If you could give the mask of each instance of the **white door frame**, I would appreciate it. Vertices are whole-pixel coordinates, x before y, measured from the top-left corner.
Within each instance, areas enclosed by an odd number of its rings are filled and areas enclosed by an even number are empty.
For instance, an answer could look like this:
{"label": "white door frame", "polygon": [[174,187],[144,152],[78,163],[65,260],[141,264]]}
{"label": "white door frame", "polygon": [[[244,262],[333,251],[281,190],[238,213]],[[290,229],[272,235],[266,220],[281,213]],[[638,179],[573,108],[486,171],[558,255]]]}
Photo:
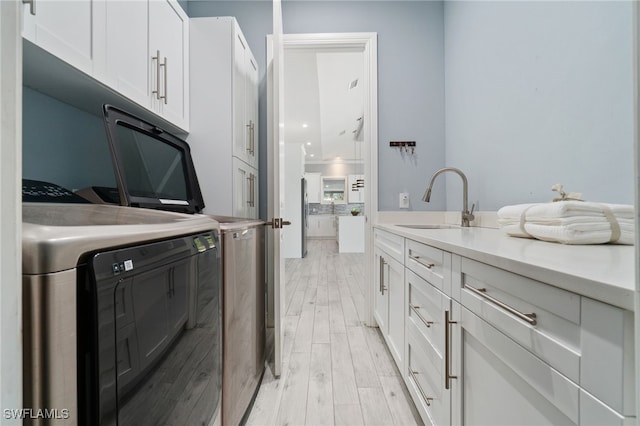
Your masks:
{"label": "white door frame", "polygon": [[[0,128],[0,187],[2,191],[2,199],[0,203],[0,327],[0,406],[4,409],[22,409],[22,333],[21,226],[22,132],[22,54],[21,15],[22,3],[14,1],[0,1],[0,114],[2,121]],[[18,425],[23,424],[17,415],[12,418],[3,418],[3,424]]]}
{"label": "white door frame", "polygon": [[363,83],[364,89],[364,113],[365,119],[363,128],[364,136],[365,182],[365,213],[365,316],[367,325],[374,326],[375,322],[373,318],[373,275],[372,271],[373,259],[373,224],[377,222],[378,199],[378,131],[377,82],[377,33],[320,33],[318,34],[284,34],[282,40],[285,52],[291,49],[326,49],[330,50],[341,49],[363,49],[364,67]]}

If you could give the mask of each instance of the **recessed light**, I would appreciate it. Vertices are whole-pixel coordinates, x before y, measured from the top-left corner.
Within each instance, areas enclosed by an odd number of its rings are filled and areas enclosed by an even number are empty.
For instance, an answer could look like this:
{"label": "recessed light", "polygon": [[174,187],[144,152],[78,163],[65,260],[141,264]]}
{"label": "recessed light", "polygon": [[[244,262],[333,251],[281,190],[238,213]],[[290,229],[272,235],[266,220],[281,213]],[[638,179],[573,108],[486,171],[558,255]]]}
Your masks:
{"label": "recessed light", "polygon": [[304,128],[308,128],[308,124],[307,123],[303,123],[302,126]]}
{"label": "recessed light", "polygon": [[305,143],[307,144],[305,145],[310,146],[311,144],[311,142],[309,141]]}
{"label": "recessed light", "polygon": [[310,157],[314,157],[314,154],[310,154]]}

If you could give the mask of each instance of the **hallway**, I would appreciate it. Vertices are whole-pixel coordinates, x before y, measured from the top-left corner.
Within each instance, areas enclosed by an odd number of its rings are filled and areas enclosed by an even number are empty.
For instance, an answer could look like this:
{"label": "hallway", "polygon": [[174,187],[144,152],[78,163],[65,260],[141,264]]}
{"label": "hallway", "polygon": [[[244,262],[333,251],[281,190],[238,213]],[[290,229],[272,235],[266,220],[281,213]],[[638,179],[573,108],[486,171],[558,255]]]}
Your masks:
{"label": "hallway", "polygon": [[301,259],[286,259],[287,292],[286,297],[287,303],[282,377],[275,379],[270,368],[266,369],[262,384],[247,422],[248,425],[413,425],[421,423],[400,376],[377,328],[364,326],[364,254],[338,254],[336,240],[309,240],[308,257]]}

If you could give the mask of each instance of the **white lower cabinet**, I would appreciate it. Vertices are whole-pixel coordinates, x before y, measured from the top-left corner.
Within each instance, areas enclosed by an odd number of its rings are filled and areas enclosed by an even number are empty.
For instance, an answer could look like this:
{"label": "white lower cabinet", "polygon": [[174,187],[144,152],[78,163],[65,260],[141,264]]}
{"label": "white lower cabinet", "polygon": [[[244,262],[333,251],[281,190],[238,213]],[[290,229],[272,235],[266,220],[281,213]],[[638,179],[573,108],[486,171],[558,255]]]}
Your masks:
{"label": "white lower cabinet", "polygon": [[410,270],[405,269],[407,314],[406,323],[406,369],[403,373],[409,392],[412,396],[417,408],[426,424],[442,425],[451,424],[451,383],[450,374],[451,348],[449,336],[451,329],[449,320],[451,313],[451,299],[433,286]]}
{"label": "white lower cabinet", "polygon": [[457,376],[458,386],[452,409],[461,424],[544,425],[579,424],[579,386],[574,383],[511,339],[458,303],[454,303],[454,318],[457,323],[454,345],[458,356],[454,370]]}
{"label": "white lower cabinet", "polygon": [[[472,425],[629,425],[635,423],[634,353],[633,313],[520,275],[381,230],[374,231],[376,271],[375,292],[375,317],[423,421],[429,425],[467,424]],[[397,357],[397,327],[401,322],[394,316],[400,310],[404,318],[404,357]],[[404,292],[404,308],[398,310],[393,303],[394,294]],[[399,289],[393,282],[402,276],[401,267],[404,272],[404,289]]]}
{"label": "white lower cabinet", "polygon": [[334,238],[337,236],[336,223],[335,225],[336,220],[334,215],[309,215],[309,227],[307,236],[315,238]]}
{"label": "white lower cabinet", "polygon": [[[406,315],[405,300],[404,266],[400,255],[403,251],[404,239],[388,234],[389,239],[377,238],[375,250],[375,273],[374,316],[390,351],[400,371],[404,371],[405,347],[405,319]],[[382,236],[377,231],[376,236]]]}
{"label": "white lower cabinet", "polygon": [[374,294],[374,316],[383,336],[387,336],[388,332],[389,302],[389,295],[388,288],[384,282],[385,270],[385,257],[386,253],[376,247],[375,250],[375,262],[374,264],[376,268]]}

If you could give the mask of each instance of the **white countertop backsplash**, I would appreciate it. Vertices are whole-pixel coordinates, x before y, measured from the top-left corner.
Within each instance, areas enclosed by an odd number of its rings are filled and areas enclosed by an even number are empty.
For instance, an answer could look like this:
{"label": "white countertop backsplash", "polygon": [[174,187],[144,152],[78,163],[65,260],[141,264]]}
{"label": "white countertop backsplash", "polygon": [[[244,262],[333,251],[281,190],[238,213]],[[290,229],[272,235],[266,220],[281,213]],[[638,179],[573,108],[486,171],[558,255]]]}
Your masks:
{"label": "white countertop backsplash", "polygon": [[528,239],[509,237],[497,228],[496,216],[495,212],[479,212],[471,228],[449,229],[415,229],[400,227],[395,224],[459,224],[460,213],[448,212],[378,212],[376,227],[462,256],[522,275],[578,294],[633,311],[634,307],[635,277],[634,247],[618,245],[567,245]]}

